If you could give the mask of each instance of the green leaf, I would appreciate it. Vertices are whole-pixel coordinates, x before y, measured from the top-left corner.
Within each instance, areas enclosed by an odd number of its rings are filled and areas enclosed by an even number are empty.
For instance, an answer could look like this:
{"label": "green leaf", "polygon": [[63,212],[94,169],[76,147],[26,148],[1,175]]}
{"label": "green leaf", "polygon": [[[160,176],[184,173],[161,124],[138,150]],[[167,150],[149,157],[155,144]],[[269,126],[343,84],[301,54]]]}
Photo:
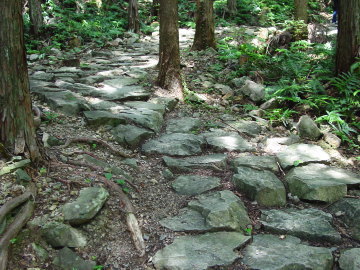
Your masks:
{"label": "green leaf", "polygon": [[297,167],[298,165],[299,167],[300,163],[304,162],[301,160],[296,160],[295,162],[294,160],[293,166]]}
{"label": "green leaf", "polygon": [[118,179],[117,178],[116,183],[120,185],[125,185],[125,183],[126,183],[124,179]]}
{"label": "green leaf", "polygon": [[110,180],[111,179],[113,175],[110,173],[105,173],[104,175],[106,179]]}

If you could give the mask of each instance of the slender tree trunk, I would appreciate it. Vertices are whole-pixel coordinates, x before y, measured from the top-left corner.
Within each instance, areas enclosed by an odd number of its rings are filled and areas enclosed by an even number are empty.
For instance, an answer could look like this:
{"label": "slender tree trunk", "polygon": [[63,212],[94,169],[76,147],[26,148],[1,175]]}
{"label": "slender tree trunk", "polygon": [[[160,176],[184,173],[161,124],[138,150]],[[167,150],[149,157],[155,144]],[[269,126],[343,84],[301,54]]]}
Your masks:
{"label": "slender tree trunk", "polygon": [[237,0],[227,0],[227,9],[229,14],[232,15],[236,14],[237,10]]}
{"label": "slender tree trunk", "polygon": [[308,8],[308,0],[295,0],[294,4],[295,6],[295,12],[294,14],[295,20],[303,20],[306,24],[308,21],[308,16],[307,12]]}
{"label": "slender tree trunk", "polygon": [[170,90],[174,95],[182,99],[182,87],[180,69],[179,35],[178,24],[178,0],[160,0],[160,37],[159,60],[159,73],[157,83],[160,87]]}
{"label": "slender tree trunk", "polygon": [[140,33],[139,17],[138,10],[138,1],[136,0],[129,0],[128,13],[128,30],[133,32],[136,33]]}
{"label": "slender tree trunk", "polygon": [[22,0],[1,0],[0,3],[0,94],[0,142],[11,150],[14,154],[18,154],[28,152],[32,160],[35,161],[39,159],[40,155],[36,140],[30,94],[25,50],[23,34],[22,7]]}
{"label": "slender tree trunk", "polygon": [[345,0],[343,1],[339,1],[339,9],[338,32],[337,40],[336,63],[336,72],[338,73],[345,72],[349,71],[351,65],[355,62],[355,58],[360,56],[360,0]]}
{"label": "slender tree trunk", "polygon": [[42,9],[40,0],[29,0],[29,10],[31,26],[31,32],[34,36],[38,37],[39,35],[40,29],[43,25],[44,22],[42,14]]}
{"label": "slender tree trunk", "polygon": [[215,28],[213,8],[213,0],[197,0],[196,25],[195,36],[193,45],[191,50],[203,50],[209,48],[216,48],[215,35]]}
{"label": "slender tree trunk", "polygon": [[153,0],[152,8],[151,11],[151,15],[154,16],[158,16],[159,14],[159,12],[160,0]]}

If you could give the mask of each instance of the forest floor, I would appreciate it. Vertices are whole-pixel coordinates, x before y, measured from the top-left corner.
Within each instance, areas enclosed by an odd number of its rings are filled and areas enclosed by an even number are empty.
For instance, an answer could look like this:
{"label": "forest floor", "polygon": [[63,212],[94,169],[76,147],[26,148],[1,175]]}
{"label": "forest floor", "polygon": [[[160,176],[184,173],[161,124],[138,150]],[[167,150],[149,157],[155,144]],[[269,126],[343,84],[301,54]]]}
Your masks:
{"label": "forest floor", "polygon": [[[117,149],[134,155],[130,158],[121,158],[98,143],[74,143],[65,148],[55,146],[43,148],[50,163],[39,170],[29,168],[25,169],[35,183],[38,190],[35,213],[27,227],[21,232],[12,245],[8,269],[14,270],[27,269],[59,269],[52,264],[59,248],[52,248],[41,236],[42,226],[50,221],[63,221],[62,206],[76,199],[81,189],[91,186],[105,186],[102,177],[108,168],[101,168],[93,163],[87,166],[78,162],[85,162],[84,156],[88,153],[112,167],[121,169],[132,184],[127,186],[129,197],[136,210],[135,214],[139,222],[146,245],[146,256],[139,257],[126,224],[126,217],[116,193],[109,189],[110,196],[101,211],[88,223],[76,227],[87,239],[87,245],[73,249],[82,259],[95,261],[98,269],[128,269],[133,270],[154,269],[154,256],[159,250],[172,243],[179,236],[199,234],[194,232],[175,232],[163,226],[158,222],[164,218],[175,216],[195,197],[176,193],[172,186],[174,179],[181,174],[174,170],[170,174],[162,156],[170,155],[156,152],[146,153],[142,149],[143,142],[134,149],[123,148],[117,140],[111,125],[89,124],[89,119],[82,114],[82,105],[71,98],[67,101],[72,105],[66,106],[46,93],[56,92],[64,87],[72,93],[81,93],[82,101],[93,105],[104,100],[101,95],[84,95],[76,83],[104,89],[103,82],[107,80],[130,78],[137,80],[136,85],[146,92],[150,92],[143,102],[151,102],[157,96],[172,98],[167,91],[153,86],[157,73],[158,36],[144,37],[139,41],[131,42],[132,35],[124,40],[125,44],[106,48],[82,55],[80,70],[62,69],[58,63],[53,64],[40,60],[30,62],[30,71],[34,104],[45,113],[38,132],[39,140],[47,136],[54,137],[63,142],[70,138],[96,138],[107,142]],[[183,72],[190,90],[201,95],[211,107],[200,105],[191,105],[181,102],[172,110],[168,107],[155,138],[165,134],[172,119],[200,119],[200,121],[189,133],[195,136],[220,130],[241,134],[249,148],[245,152],[257,156],[274,156],[288,147],[278,142],[282,138],[289,138],[294,131],[288,129],[281,125],[274,127],[267,121],[254,118],[246,113],[232,111],[224,95],[219,92],[213,92],[203,88],[204,81],[222,84],[227,82],[219,80],[214,82],[209,66],[217,64],[217,54],[210,50],[199,53],[189,52],[194,30],[180,30],[180,40],[183,51],[182,56]],[[252,225],[252,236],[266,233],[260,221],[261,209],[279,209],[279,207],[262,207],[236,188],[231,180],[234,172],[229,164],[236,158],[244,156],[243,151],[219,149],[206,145],[195,156],[204,156],[220,152],[227,157],[226,166],[217,169],[206,167],[191,169],[192,174],[217,177],[221,181],[212,191],[230,190],[244,202]],[[330,147],[326,148],[323,141],[313,142],[298,139],[299,143],[321,145],[331,158],[328,163],[335,167],[344,168],[351,172],[359,172],[359,162],[354,159],[357,154],[343,147],[335,149]],[[359,241],[352,237],[345,225],[336,219],[333,223],[335,230],[341,234],[342,238],[337,244],[316,240],[308,241],[312,246],[329,248],[336,261],[342,249],[360,247]],[[0,184],[0,204],[24,192],[24,186],[16,181],[13,175],[3,175]],[[225,266],[212,266],[207,269],[251,269],[243,263],[244,247],[239,247],[235,252],[237,259]],[[286,207],[299,209],[316,208],[328,212],[326,203],[303,201],[293,201],[288,198]],[[359,199],[359,184],[349,187],[348,197]],[[33,243],[43,247],[48,255],[42,257],[35,251]],[[285,181],[285,173],[281,168],[274,173],[281,181]],[[239,121],[245,121],[246,127],[231,127]],[[112,101],[120,106],[128,106],[125,101]],[[145,126],[152,130],[152,124],[146,123]],[[225,69],[218,72],[225,74],[230,71]],[[336,262],[332,269],[339,269]],[[297,250],[293,250],[295,258]]]}

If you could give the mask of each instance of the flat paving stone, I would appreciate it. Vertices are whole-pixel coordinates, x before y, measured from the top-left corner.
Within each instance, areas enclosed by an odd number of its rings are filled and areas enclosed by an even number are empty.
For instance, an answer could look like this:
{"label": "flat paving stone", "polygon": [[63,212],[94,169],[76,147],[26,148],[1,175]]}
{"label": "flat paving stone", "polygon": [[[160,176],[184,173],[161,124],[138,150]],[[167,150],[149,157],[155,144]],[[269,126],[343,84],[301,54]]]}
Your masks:
{"label": "flat paving stone", "polygon": [[276,175],[269,171],[261,171],[246,167],[236,167],[236,174],[234,174],[232,180],[237,190],[241,192],[244,192],[246,196],[252,200],[255,200],[259,205],[264,206],[284,206],[286,203],[286,192],[285,188],[283,184],[276,176]]}
{"label": "flat paving stone", "polygon": [[282,234],[286,234],[298,237],[304,240],[317,241],[325,241],[337,244],[341,242],[341,235],[332,227],[333,218],[331,214],[324,212],[318,209],[311,208],[302,210],[296,209],[289,209],[279,210],[275,209],[269,210],[262,210],[261,222],[265,230],[273,233]]}
{"label": "flat paving stone", "polygon": [[246,244],[251,239],[249,237],[237,232],[216,232],[201,235],[189,236],[183,236],[176,238],[172,244],[157,252],[152,260],[156,269],[181,270],[205,270],[213,266],[227,266],[234,262],[239,256],[239,254],[233,250]]}
{"label": "flat paving stone", "polygon": [[302,244],[300,239],[292,236],[287,236],[284,240],[275,235],[255,235],[253,238],[253,242],[245,248],[243,252],[244,256],[242,262],[252,269],[263,270],[303,270],[307,269],[316,270],[329,270],[333,269],[333,257],[330,249],[319,247],[314,247]]}
{"label": "flat paving stone", "polygon": [[116,114],[106,111],[86,111],[85,113],[84,111],[84,116],[87,123],[88,124],[94,126],[108,125],[112,126],[116,126],[120,124],[124,124],[128,121],[117,114]]}
{"label": "flat paving stone", "polygon": [[[343,198],[337,202],[332,205],[328,208],[331,213],[337,216],[338,220],[339,219],[348,227],[353,238],[360,240],[360,199],[354,198]],[[338,213],[342,214],[338,216],[337,215]]]}
{"label": "flat paving stone", "polygon": [[308,164],[310,165],[292,168],[285,177],[287,184],[292,195],[296,195],[301,199],[307,200],[329,202],[333,202],[343,197],[347,194],[347,185],[353,185],[360,184],[360,176],[344,169],[336,168],[321,164]]}
{"label": "flat paving stone", "polygon": [[210,148],[214,149],[216,151],[238,151],[243,152],[254,151],[255,147],[253,146],[247,141],[239,135],[237,134],[219,134],[216,132],[212,133],[214,134],[208,133],[204,136]]}
{"label": "flat paving stone", "polygon": [[353,248],[341,252],[341,255],[339,261],[339,265],[341,270],[356,270],[360,269],[360,248]]}
{"label": "flat paving stone", "polygon": [[111,130],[111,132],[113,135],[115,139],[119,144],[129,147],[133,149],[139,147],[144,141],[148,139],[155,134],[154,132],[147,129],[131,125],[118,125],[118,126]]}
{"label": "flat paving stone", "polygon": [[231,161],[232,168],[236,171],[236,168],[240,166],[245,167],[247,167],[259,170],[266,170],[270,171],[274,173],[278,173],[279,171],[279,167],[278,167],[276,158],[273,156],[263,156],[245,155],[247,156],[242,156],[235,159]]}
{"label": "flat paving stone", "polygon": [[204,231],[209,231],[214,228],[213,227],[207,224],[205,219],[201,213],[192,209],[188,208],[184,208],[180,210],[179,214],[173,217],[170,217],[160,220],[160,224],[165,227],[174,231],[198,231],[206,232]]}
{"label": "flat paving stone", "polygon": [[258,135],[262,132],[262,127],[255,121],[237,120],[239,121],[227,121],[228,124],[232,126],[231,127],[233,130],[234,128],[239,131],[248,135],[254,137]]}
{"label": "flat paving stone", "polygon": [[165,105],[161,104],[157,104],[149,102],[139,101],[127,101],[129,102],[124,102],[124,105],[131,108],[140,109],[146,109],[159,112],[160,113],[163,115],[164,114],[166,109]]}
{"label": "flat paving stone", "polygon": [[207,155],[195,157],[181,158],[183,159],[177,158],[173,158],[166,156],[162,158],[166,166],[172,170],[179,172],[190,172],[196,169],[211,169],[217,171],[222,171],[226,168],[227,158],[227,154],[210,154],[212,155]]}
{"label": "flat paving stone", "polygon": [[245,230],[251,222],[248,216],[246,208],[241,200],[232,192],[228,190],[214,192],[207,194],[203,194],[198,196],[193,200],[188,203],[188,208],[192,209],[201,213],[206,220],[206,224],[217,230],[233,230],[238,231]]}
{"label": "flat paving stone", "polygon": [[178,194],[191,196],[194,195],[198,195],[204,192],[220,186],[220,179],[216,177],[205,176],[199,175],[182,175],[178,177],[177,177],[173,183],[172,182],[172,186]]}
{"label": "flat paving stone", "polygon": [[297,166],[306,163],[310,162],[314,163],[329,162],[330,160],[330,155],[325,152],[320,146],[308,144],[294,144],[289,146],[283,151],[276,154],[282,168],[287,169],[296,165]]}
{"label": "flat paving stone", "polygon": [[142,146],[142,151],[146,154],[159,154],[177,156],[187,156],[200,154],[202,151],[202,147],[205,142],[201,137],[192,134],[178,133],[172,133],[170,134],[165,134],[158,138],[149,141]]}
{"label": "flat paving stone", "polygon": [[201,120],[197,118],[188,117],[184,117],[182,118],[174,119],[170,119],[167,124],[166,131],[168,133],[190,133],[199,129],[201,125]]}

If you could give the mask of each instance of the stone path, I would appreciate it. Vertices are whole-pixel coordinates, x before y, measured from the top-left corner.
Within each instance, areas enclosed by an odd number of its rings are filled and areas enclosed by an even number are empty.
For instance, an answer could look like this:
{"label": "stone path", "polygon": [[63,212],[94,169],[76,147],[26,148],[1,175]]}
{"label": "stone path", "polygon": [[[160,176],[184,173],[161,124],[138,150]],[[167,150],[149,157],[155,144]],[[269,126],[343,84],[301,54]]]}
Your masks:
{"label": "stone path", "polygon": [[[172,182],[173,191],[188,198],[187,206],[179,211],[178,216],[170,216],[158,221],[163,226],[175,232],[182,232],[172,243],[157,251],[152,260],[156,269],[198,270],[218,266],[229,267],[236,261],[237,268],[246,266],[250,269],[270,270],[281,269],[304,269],[331,270],[336,263],[332,253],[348,239],[360,241],[360,200],[355,198],[345,198],[350,188],[358,191],[360,177],[351,171],[330,166],[331,156],[320,146],[303,142],[298,138],[270,138],[267,142],[256,139],[269,132],[262,123],[223,114],[223,124],[206,131],[201,117],[182,117],[165,120],[168,113],[176,107],[177,100],[167,97],[156,96],[140,83],[147,74],[147,69],[155,66],[157,62],[157,35],[140,43],[130,37],[120,46],[108,51],[94,52],[83,59],[81,68],[69,67],[50,69],[45,66],[31,65],[31,91],[53,110],[69,115],[82,114],[88,125],[94,127],[107,126],[118,143],[127,148],[140,149],[143,155],[161,157],[167,169],[164,173]],[[359,248],[347,249],[341,248],[340,268],[345,270],[360,269]],[[209,176],[215,171],[219,175],[229,169],[232,173],[231,180],[234,189],[225,189],[224,178]],[[260,219],[252,220],[249,205],[257,206],[261,211]],[[192,32],[184,32],[181,36],[182,47],[189,46]],[[71,239],[77,232],[69,228],[68,232]],[[82,222],[82,216],[73,220],[69,224]],[[76,242],[72,246],[86,245],[80,236],[80,243]],[[276,150],[270,146],[275,142],[281,146]],[[104,199],[108,192],[102,190]],[[339,224],[347,230],[339,230]],[[50,224],[54,227],[66,225]],[[61,253],[71,253],[70,249]],[[326,206],[320,202],[331,204]]]}

